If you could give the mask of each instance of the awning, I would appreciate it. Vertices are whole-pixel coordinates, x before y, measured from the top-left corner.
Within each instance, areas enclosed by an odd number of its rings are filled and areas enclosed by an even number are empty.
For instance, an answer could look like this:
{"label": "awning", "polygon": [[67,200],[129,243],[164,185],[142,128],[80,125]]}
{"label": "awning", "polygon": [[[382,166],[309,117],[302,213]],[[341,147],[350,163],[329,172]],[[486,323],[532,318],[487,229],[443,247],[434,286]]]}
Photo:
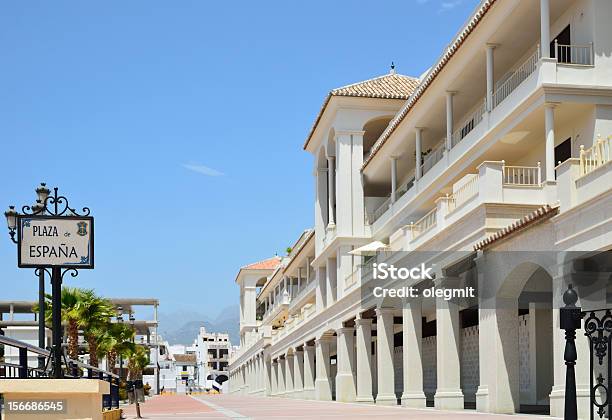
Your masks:
{"label": "awning", "polygon": [[380,241],[375,241],[370,243],[356,249],[349,251],[349,254],[361,256],[367,256],[376,255],[377,251],[384,251],[389,249],[389,246],[385,244]]}

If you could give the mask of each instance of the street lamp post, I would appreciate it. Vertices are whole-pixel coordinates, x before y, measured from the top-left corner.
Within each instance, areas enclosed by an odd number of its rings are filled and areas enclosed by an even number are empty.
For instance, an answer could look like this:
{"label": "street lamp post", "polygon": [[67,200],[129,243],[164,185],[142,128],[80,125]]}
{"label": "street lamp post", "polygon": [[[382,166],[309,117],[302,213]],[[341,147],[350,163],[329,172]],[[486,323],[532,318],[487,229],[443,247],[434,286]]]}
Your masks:
{"label": "street lamp post", "polygon": [[[39,280],[39,347],[45,347],[45,301],[44,284],[45,274],[50,275],[52,288],[52,347],[51,356],[52,378],[63,378],[62,361],[61,298],[61,286],[64,275],[69,272],[75,278],[78,274],[77,268],[93,268],[93,218],[89,216],[90,210],[85,206],[80,213],[70,206],[66,197],[58,194],[58,188],[54,188],[52,196],[45,183],[41,183],[36,190],[37,198],[35,205],[22,207],[21,214],[11,205],[5,213],[10,238],[18,247],[18,267],[23,268],[34,268]],[[63,243],[65,255],[57,259],[58,251],[51,243],[50,237],[59,237],[59,231],[63,234]],[[54,255],[38,252],[39,249],[53,249]],[[24,254],[22,247],[24,240],[31,252]],[[82,244],[88,250],[82,255],[76,252],[77,247],[80,253]],[[69,257],[65,243],[71,243],[71,253]],[[44,361],[39,359],[39,367],[44,368]],[[78,260],[70,260],[74,254]],[[76,235],[71,237],[73,228]],[[64,222],[69,222],[69,229]]]}

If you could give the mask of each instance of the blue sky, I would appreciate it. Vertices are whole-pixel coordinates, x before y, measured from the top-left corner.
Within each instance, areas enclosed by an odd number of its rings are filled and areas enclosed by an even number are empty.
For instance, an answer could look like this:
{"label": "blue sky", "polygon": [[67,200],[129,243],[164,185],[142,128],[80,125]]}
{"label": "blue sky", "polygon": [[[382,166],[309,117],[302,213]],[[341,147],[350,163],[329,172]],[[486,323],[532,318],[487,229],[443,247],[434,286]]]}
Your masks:
{"label": "blue sky", "polygon": [[[431,65],[479,1],[475,0],[285,1],[27,1],[4,1],[0,15],[1,68],[0,73],[0,207],[28,204],[34,200],[34,189],[42,180],[61,189],[76,207],[89,206],[96,219],[96,268],[67,281],[72,285],[91,287],[108,296],[159,297],[163,311],[186,309],[203,311],[214,317],[221,308],[238,302],[234,279],[239,266],[283,252],[314,219],[311,156],[300,148],[327,92],[332,88],[384,74],[394,60],[399,73],[418,76]],[[0,299],[36,299],[37,282],[32,270],[16,268],[16,251],[7,234],[0,242]]]}

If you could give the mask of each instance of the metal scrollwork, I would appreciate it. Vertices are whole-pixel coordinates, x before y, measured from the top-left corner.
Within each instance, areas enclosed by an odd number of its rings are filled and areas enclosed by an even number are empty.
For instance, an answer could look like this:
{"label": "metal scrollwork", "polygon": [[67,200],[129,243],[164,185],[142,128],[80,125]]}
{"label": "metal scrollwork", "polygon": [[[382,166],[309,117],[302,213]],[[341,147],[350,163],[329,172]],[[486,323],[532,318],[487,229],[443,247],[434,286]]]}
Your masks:
{"label": "metal scrollwork", "polygon": [[90,215],[90,209],[87,207],[83,207],[80,213],[74,208],[70,207],[67,197],[58,194],[58,189],[56,186],[53,190],[53,195],[48,196],[44,201],[44,203],[37,203],[37,205],[32,206],[24,205],[22,208],[22,214],[32,216],[39,215],[62,216],[77,216],[84,217]]}
{"label": "metal scrollwork", "polygon": [[50,278],[51,277],[51,273],[47,268],[43,267],[39,267],[35,269],[35,275],[38,276],[43,272],[47,274]]}
{"label": "metal scrollwork", "polygon": [[63,281],[64,275],[70,272],[71,277],[77,277],[78,275],[78,270],[75,268],[66,268],[68,269],[64,269],[61,274],[62,281]]}
{"label": "metal scrollwork", "polygon": [[[590,347],[590,383],[591,393],[590,397],[591,401],[591,418],[593,418],[593,407],[597,407],[597,415],[603,419],[610,410],[612,402],[612,398],[610,386],[610,378],[612,375],[612,356],[610,347],[612,343],[612,312],[609,308],[605,310],[583,312],[583,316],[587,316],[584,322],[585,336],[588,336]],[[607,372],[606,378],[601,372],[596,375],[595,366],[595,359],[599,366],[603,366],[605,361],[608,365],[604,368]],[[599,396],[602,401],[597,401]]]}

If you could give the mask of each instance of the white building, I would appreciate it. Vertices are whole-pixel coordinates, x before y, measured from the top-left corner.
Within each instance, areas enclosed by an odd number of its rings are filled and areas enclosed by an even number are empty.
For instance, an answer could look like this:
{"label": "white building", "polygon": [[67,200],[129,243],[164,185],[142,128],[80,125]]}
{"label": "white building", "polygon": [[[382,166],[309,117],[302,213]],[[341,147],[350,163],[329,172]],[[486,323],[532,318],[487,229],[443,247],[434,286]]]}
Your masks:
{"label": "white building", "polygon": [[[231,347],[228,333],[215,333],[207,332],[205,327],[200,327],[198,335],[191,346],[196,356],[198,373],[195,383],[199,387],[209,390],[213,389],[213,384],[215,380],[221,383],[225,383],[228,379],[228,372],[229,354]],[[227,391],[227,385],[225,387]]]}
{"label": "white building", "polygon": [[[387,404],[446,409],[474,408],[482,412],[505,413],[539,411],[562,417],[565,391],[564,336],[558,325],[562,293],[573,282],[585,310],[605,307],[612,269],[612,163],[612,2],[605,0],[484,0],[427,72],[417,79],[394,73],[330,91],[303,146],[313,156],[316,192],[314,228],[301,234],[287,259],[275,258],[241,268],[236,280],[240,288],[241,342],[230,363],[230,391],[248,394]],[[438,298],[376,299],[367,292],[372,276],[372,261],[402,264],[423,262],[424,254],[435,269],[434,287],[442,289],[473,285],[478,297],[459,301]],[[588,341],[579,332],[577,373],[579,418],[588,418],[589,396]],[[357,249],[364,246],[382,251],[367,262]]]}

